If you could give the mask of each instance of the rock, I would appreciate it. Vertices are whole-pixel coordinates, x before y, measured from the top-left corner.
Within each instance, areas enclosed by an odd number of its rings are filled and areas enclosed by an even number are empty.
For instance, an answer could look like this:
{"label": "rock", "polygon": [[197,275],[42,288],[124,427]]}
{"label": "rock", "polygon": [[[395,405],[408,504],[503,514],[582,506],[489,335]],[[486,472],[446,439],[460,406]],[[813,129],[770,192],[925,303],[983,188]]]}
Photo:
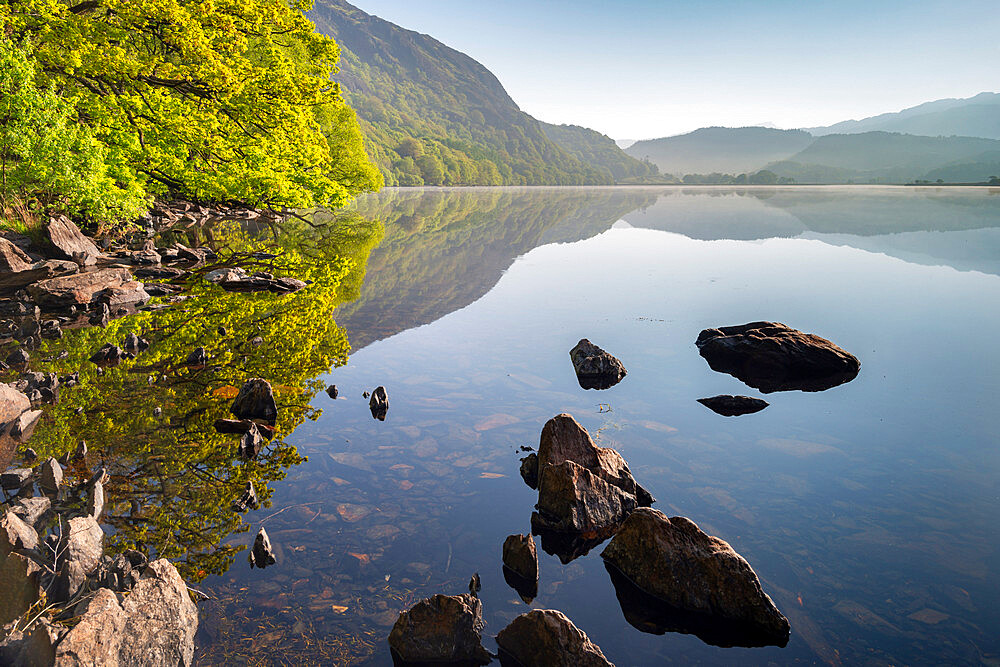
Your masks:
{"label": "rock", "polygon": [[531,453],[521,459],[520,474],[527,485],[532,489],[537,489],[538,483],[538,457],[536,453]]}
{"label": "rock", "polygon": [[94,326],[106,327],[110,320],[111,313],[108,304],[104,303],[97,303],[93,313],[89,318],[89,323]]}
{"label": "rock", "polygon": [[609,531],[619,524],[639,505],[636,497],[611,484],[572,461],[567,460],[557,465],[546,465],[541,467],[537,511],[532,513],[531,521],[533,531],[546,530],[565,533],[580,533]]}
{"label": "rock", "polygon": [[378,386],[372,393],[369,400],[369,405],[373,417],[381,422],[385,420],[389,406],[386,389],[382,386]]}
{"label": "rock", "polygon": [[100,589],[77,610],[77,622],[58,644],[55,665],[100,665],[107,667],[150,665],[189,666],[193,663],[194,641],[198,620],[197,610],[187,593],[187,588],[174,566],[162,558],[149,564],[121,606],[117,596],[107,588]]}
{"label": "rock", "polygon": [[73,517],[64,525],[62,541],[60,547],[63,551],[62,560],[79,564],[82,571],[88,575],[96,570],[103,554],[103,544],[104,532],[93,516]]}
{"label": "rock", "polygon": [[214,283],[239,281],[247,278],[249,276],[244,269],[237,267],[231,268],[220,268],[207,272],[203,276],[204,280]]}
{"label": "rock", "polygon": [[[77,273],[80,267],[74,262],[58,260],[43,260],[22,271],[6,273],[0,270],[0,292],[12,293],[36,282],[50,278]],[[16,314],[28,314],[23,311]],[[18,311],[23,310],[18,307]]]}
{"label": "rock", "polygon": [[143,283],[135,281],[127,281],[120,285],[112,285],[98,292],[95,298],[99,303],[106,304],[112,313],[117,315],[126,312],[132,312],[150,300],[151,295],[145,291]]}
{"label": "rock", "polygon": [[513,589],[524,603],[530,605],[538,595],[538,579],[529,579],[522,577],[506,567],[502,567],[502,572],[505,583]]}
{"label": "rock", "polygon": [[497,635],[496,640],[500,650],[501,665],[523,667],[615,667],[605,657],[599,647],[591,642],[587,635],[573,624],[565,615],[556,610],[540,610],[536,609],[517,617]]}
{"label": "rock", "polygon": [[259,506],[259,500],[252,482],[247,481],[245,485],[243,494],[233,503],[233,509],[239,512],[244,511],[248,508],[256,510]]}
{"label": "rock", "polygon": [[34,528],[40,519],[51,507],[51,501],[45,496],[28,498],[21,498],[13,506],[11,511],[15,514],[26,524]]}
{"label": "rock", "polygon": [[621,361],[586,339],[581,339],[578,343],[570,352],[571,358],[580,386],[585,389],[607,389],[619,383],[628,374]]}
{"label": "rock", "polygon": [[306,287],[306,283],[297,279],[284,277],[278,278],[268,278],[256,276],[233,280],[220,280],[217,284],[225,290],[233,292],[261,292],[265,291],[277,294],[286,294],[298,291]]}
{"label": "rock", "polygon": [[29,447],[24,450],[23,454],[23,458],[26,463],[30,463],[37,459],[37,452],[33,449]]}
{"label": "rock", "polygon": [[186,275],[188,272],[182,269],[170,267],[162,267],[158,266],[152,267],[137,267],[133,272],[135,276],[139,278],[160,279],[175,279]]}
{"label": "rock", "polygon": [[183,287],[179,286],[154,283],[150,284],[145,282],[144,289],[149,296],[156,297],[168,296],[183,291]]}
{"label": "rock", "polygon": [[5,362],[8,366],[17,369],[22,369],[26,368],[30,360],[30,355],[23,347],[19,347],[14,350],[6,357]]}
{"label": "rock", "polygon": [[720,395],[714,397],[697,399],[697,401],[718,414],[725,416],[737,416],[759,412],[769,406],[768,402],[760,399],[744,396]]}
{"label": "rock", "polygon": [[231,407],[231,412],[239,419],[260,419],[272,425],[276,422],[277,411],[272,389],[269,382],[260,378],[253,378],[246,381],[240,389]]}
{"label": "rock", "polygon": [[476,665],[486,665],[493,659],[481,644],[481,633],[484,626],[481,600],[470,594],[447,596],[439,594],[422,600],[408,610],[401,612],[390,633],[388,640],[394,660],[400,660],[406,663],[454,663]]}
{"label": "rock", "polygon": [[63,471],[59,464],[55,459],[50,457],[40,465],[37,471],[39,478],[38,483],[42,490],[53,494],[59,491],[63,478]]}
{"label": "rock", "polygon": [[21,443],[27,442],[30,438],[42,414],[42,410],[29,410],[24,412],[17,418],[13,422],[10,427],[10,436]]}
{"label": "rock", "polygon": [[619,488],[626,493],[635,496],[638,506],[650,506],[655,500],[652,495],[636,482],[622,456],[615,449],[597,447],[586,430],[570,414],[560,414],[548,421],[542,429],[538,451],[539,473],[546,465],[556,465],[566,460],[572,461],[587,469],[610,484]]}
{"label": "rock", "polygon": [[538,580],[538,562],[537,553],[534,541],[530,535],[514,534],[506,537],[502,550],[502,557],[503,565],[515,573],[526,579]]}
{"label": "rock", "polygon": [[257,457],[261,450],[263,445],[263,438],[259,429],[255,423],[250,422],[248,429],[242,436],[239,443],[238,452],[239,456],[247,461]]}
{"label": "rock", "polygon": [[55,646],[59,641],[65,630],[43,618],[24,631],[18,630],[9,625],[2,629],[10,632],[0,644],[0,664],[38,667],[55,665]]}
{"label": "rock", "polygon": [[656,598],[676,612],[695,614],[699,624],[720,625],[736,638],[730,645],[755,646],[771,645],[786,646],[790,632],[788,622],[761,588],[759,580],[749,564],[724,541],[706,534],[685,517],[668,518],[652,508],[640,508],[632,513],[605,549],[601,556],[641,590]]}
{"label": "rock", "polygon": [[[121,288],[132,281],[130,272],[123,268],[105,268],[96,270],[42,280],[26,288],[37,304],[43,308],[63,309],[72,306],[87,306],[96,300],[98,293],[109,288]],[[140,286],[142,283],[133,283]]]}
{"label": "rock", "polygon": [[130,333],[126,338],[123,345],[123,349],[134,356],[148,349],[149,347],[149,342],[133,333]]}
{"label": "rock", "polygon": [[194,367],[203,367],[207,365],[209,360],[208,355],[204,347],[199,346],[190,352],[183,365]]}
{"label": "rock", "polygon": [[106,343],[90,357],[90,361],[100,366],[114,366],[126,359],[132,358],[132,355],[121,348],[110,343]]}
{"label": "rock", "polygon": [[160,418],[162,415],[162,408],[158,406],[153,408],[152,415],[153,413],[154,418]]}
{"label": "rock", "polygon": [[52,216],[43,231],[46,240],[53,248],[55,258],[74,261],[87,266],[95,264],[100,255],[100,251],[91,239],[83,235],[75,224],[67,216]]}
{"label": "rock", "polygon": [[478,572],[475,572],[470,579],[468,587],[470,594],[474,596],[478,597],[478,594],[482,589],[481,579]]}
{"label": "rock", "polygon": [[18,418],[21,414],[30,409],[31,406],[28,397],[21,392],[6,384],[0,382],[0,425],[7,424]]}
{"label": "rock", "polygon": [[713,370],[732,375],[748,385],[765,393],[794,390],[809,391],[822,391],[853,380],[861,369],[859,360],[831,342],[813,334],[807,334],[780,323],[768,322],[754,322],[744,325],[706,329],[699,334],[696,344],[702,357],[706,359]]}
{"label": "rock", "polygon": [[8,510],[0,520],[0,559],[5,558],[10,554],[18,551],[35,549],[38,545],[38,536],[34,529],[23,521],[14,511]]}
{"label": "rock", "polygon": [[332,399],[336,400],[339,393],[336,385],[329,385],[326,390],[327,395]]}
{"label": "rock", "polygon": [[28,255],[14,244],[4,237],[0,237],[0,273],[4,273],[8,272],[15,273],[30,270],[34,262]]}
{"label": "rock", "polygon": [[251,569],[257,567],[262,569],[277,562],[268,536],[264,528],[262,526],[256,536],[249,558]]}
{"label": "rock", "polygon": [[274,433],[274,428],[267,425],[257,424],[248,419],[243,420],[217,419],[214,423],[214,427],[217,432],[227,434],[244,434],[248,432],[252,426],[256,427],[264,437],[269,439],[273,437]]}
{"label": "rock", "polygon": [[89,516],[99,520],[104,508],[105,499],[103,485],[99,480],[93,486],[90,491],[87,501],[87,511]]}
{"label": "rock", "polygon": [[[0,598],[3,602],[0,606],[0,627],[20,617],[32,607],[41,597],[40,581],[41,569],[32,559],[18,553],[10,553],[0,559]],[[0,652],[0,664],[22,664],[24,663],[4,662],[2,652]],[[0,637],[5,633],[0,628]]]}
{"label": "rock", "polygon": [[0,475],[0,488],[7,490],[16,490],[21,488],[30,481],[32,473],[31,469],[23,468],[9,469]]}

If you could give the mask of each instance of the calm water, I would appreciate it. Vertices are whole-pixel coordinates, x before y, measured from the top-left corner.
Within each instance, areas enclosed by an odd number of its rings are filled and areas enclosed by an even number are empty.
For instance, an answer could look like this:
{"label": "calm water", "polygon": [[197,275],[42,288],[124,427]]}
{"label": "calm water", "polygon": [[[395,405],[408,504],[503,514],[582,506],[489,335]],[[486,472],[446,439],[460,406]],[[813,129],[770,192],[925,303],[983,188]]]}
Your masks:
{"label": "calm water", "polygon": [[[682,515],[727,541],[749,561],[793,630],[787,648],[719,649],[682,634],[644,635],[626,622],[597,549],[567,564],[540,552],[540,592],[531,607],[561,609],[617,664],[1000,664],[1000,412],[1000,349],[992,341],[1000,326],[1000,191],[853,188],[729,189],[626,189],[390,190],[358,203],[359,214],[384,222],[384,238],[354,264],[356,292],[340,298],[332,315],[352,346],[349,361],[304,379],[300,416],[283,440],[309,461],[276,460],[269,476],[270,506],[243,516],[246,533],[222,523],[202,552],[249,544],[262,521],[280,555],[276,567],[250,572],[242,552],[196,586],[217,598],[203,605],[200,662],[389,664],[386,638],[399,610],[432,593],[462,593],[472,572],[481,573],[487,648],[496,648],[491,636],[528,608],[502,580],[500,550],[507,534],[529,531],[535,495],[518,477],[519,445],[535,446],[545,420],[569,411],[605,446],[615,446],[667,515]],[[693,345],[700,329],[767,319],[827,337],[862,360],[858,379],[823,393],[773,393],[761,413],[725,419],[694,400],[722,393],[760,395],[734,378],[711,371]],[[584,336],[621,358],[630,374],[607,391],[584,391],[576,381],[567,351]],[[373,420],[362,392],[385,385],[391,405],[385,423]],[[268,363],[280,369],[301,363],[282,347]],[[336,383],[341,399],[332,402],[319,388]],[[304,337],[287,349],[331,344]]]}

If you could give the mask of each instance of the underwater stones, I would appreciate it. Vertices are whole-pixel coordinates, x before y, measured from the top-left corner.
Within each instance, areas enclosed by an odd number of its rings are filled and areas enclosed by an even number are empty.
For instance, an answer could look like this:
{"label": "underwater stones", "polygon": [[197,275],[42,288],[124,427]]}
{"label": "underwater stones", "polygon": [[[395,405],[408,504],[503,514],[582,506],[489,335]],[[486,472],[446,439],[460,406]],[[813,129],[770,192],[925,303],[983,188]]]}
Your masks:
{"label": "underwater stones", "polygon": [[273,393],[270,383],[266,380],[259,378],[253,378],[246,381],[240,389],[230,409],[233,415],[242,420],[251,419],[259,419],[272,425],[276,422],[277,411]]}
{"label": "underwater stones", "polygon": [[536,609],[517,617],[497,635],[496,640],[499,647],[501,664],[508,667],[615,667],[606,658],[599,647],[592,642],[586,634],[572,623],[563,613],[556,610],[540,610]]}
{"label": "underwater stones", "polygon": [[[757,576],[749,564],[724,541],[706,534],[685,517],[668,518],[652,508],[639,508],[631,514],[600,556],[640,589],[677,611],[700,615],[703,623],[725,624],[738,640],[731,645],[787,645],[790,630],[788,622],[762,589]],[[754,637],[753,643],[747,643],[746,637]]]}
{"label": "underwater stones", "polygon": [[256,536],[249,558],[251,569],[255,567],[263,569],[270,565],[274,564],[276,560],[270,541],[265,529],[261,527]]}
{"label": "underwater stones", "polygon": [[401,612],[393,627],[388,639],[395,663],[451,663],[475,665],[486,665],[493,659],[481,644],[481,633],[484,626],[481,601],[472,594],[449,596],[437,594],[419,602],[408,610]]}
{"label": "underwater stones", "polygon": [[861,369],[858,359],[828,340],[813,334],[806,334],[781,323],[769,322],[755,322],[742,325],[707,329],[701,331],[696,341],[699,352],[713,370],[732,375],[748,385],[765,393],[794,390],[809,391],[822,391],[853,380]]}
{"label": "underwater stones", "polygon": [[575,347],[569,352],[580,386],[585,389],[607,389],[619,383],[628,374],[620,360],[592,343],[587,339],[581,339]]}
{"label": "underwater stones", "polygon": [[722,395],[712,397],[696,399],[698,402],[712,410],[714,412],[723,416],[737,416],[759,412],[769,406],[768,402],[761,399],[744,396]]}
{"label": "underwater stones", "polygon": [[380,421],[384,421],[386,417],[389,406],[386,389],[382,386],[378,386],[372,393],[370,397],[369,404],[370,410],[374,418]]}

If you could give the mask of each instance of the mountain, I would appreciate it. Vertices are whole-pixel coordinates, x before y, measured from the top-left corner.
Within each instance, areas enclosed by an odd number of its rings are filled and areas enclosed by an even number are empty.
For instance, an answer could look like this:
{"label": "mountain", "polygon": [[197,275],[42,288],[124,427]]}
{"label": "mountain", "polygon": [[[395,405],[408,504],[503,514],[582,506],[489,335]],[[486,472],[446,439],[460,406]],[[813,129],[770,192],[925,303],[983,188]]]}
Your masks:
{"label": "mountain", "polygon": [[803,130],[781,130],[759,127],[730,128],[708,127],[684,135],[641,141],[632,144],[625,152],[637,159],[649,160],[663,172],[679,176],[695,173],[707,174],[714,172],[737,174],[759,170],[766,164],[787,158],[807,147],[814,138]]}
{"label": "mountain", "polygon": [[[988,164],[995,159],[995,152],[1000,150],[1000,141],[974,137],[932,137],[883,132],[879,131],[856,134],[836,134],[819,137],[803,150],[784,160],[768,164],[766,168],[781,176],[793,178],[800,183],[843,183],[849,181],[860,183],[905,183],[926,178],[932,171],[943,167],[981,163]],[[986,180],[989,174],[975,180]]]}
{"label": "mountain", "polygon": [[908,134],[930,136],[967,136],[1000,139],[1000,93],[985,92],[971,98],[963,99],[944,99],[926,103],[894,113],[887,113],[859,120],[844,121],[827,127],[809,128],[809,132],[816,136],[832,134],[853,134],[874,131],[896,132]]}
{"label": "mountain", "polygon": [[542,122],[541,126],[547,137],[577,159],[602,171],[616,183],[642,183],[662,180],[656,166],[649,162],[637,160],[621,149],[615,141],[605,135],[590,129],[574,125],[554,125]]}
{"label": "mountain", "polygon": [[602,151],[604,164],[590,165],[548,137],[541,123],[519,109],[495,76],[480,63],[436,40],[368,14],[342,0],[317,0],[308,15],[319,31],[335,39],[341,50],[340,71],[333,77],[341,86],[345,99],[356,110],[366,138],[366,146],[391,185],[573,185],[613,183],[612,171],[640,169],[623,154],[612,159],[609,151]]}

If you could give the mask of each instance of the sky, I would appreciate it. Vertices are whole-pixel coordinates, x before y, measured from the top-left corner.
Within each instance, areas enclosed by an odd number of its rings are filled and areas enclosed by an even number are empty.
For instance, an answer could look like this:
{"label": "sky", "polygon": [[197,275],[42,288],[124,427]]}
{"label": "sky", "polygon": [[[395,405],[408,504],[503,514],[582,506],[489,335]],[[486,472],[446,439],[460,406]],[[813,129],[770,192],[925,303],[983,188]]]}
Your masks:
{"label": "sky", "polygon": [[738,126],[767,124],[782,128],[813,127],[895,111],[930,100],[1000,91],[1000,13],[993,2],[980,1],[778,0],[739,1],[735,0],[491,0],[353,0],[360,9],[412,30],[425,33],[477,59],[495,74],[521,109],[546,122],[577,124],[596,129],[616,139],[641,139],[674,135],[711,125]]}

